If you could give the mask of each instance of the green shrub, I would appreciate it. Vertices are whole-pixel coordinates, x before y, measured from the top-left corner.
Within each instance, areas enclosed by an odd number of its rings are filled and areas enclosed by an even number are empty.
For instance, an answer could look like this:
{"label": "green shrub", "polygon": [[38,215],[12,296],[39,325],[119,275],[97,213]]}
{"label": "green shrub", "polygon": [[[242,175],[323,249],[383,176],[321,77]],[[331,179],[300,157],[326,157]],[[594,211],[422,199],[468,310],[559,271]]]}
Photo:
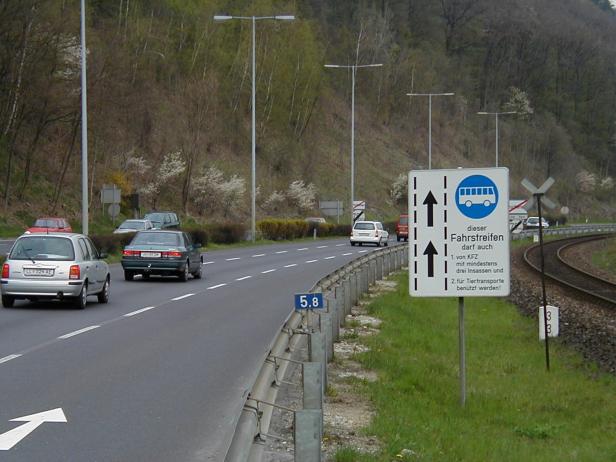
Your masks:
{"label": "green shrub", "polygon": [[243,240],[246,232],[246,229],[244,225],[231,223],[223,223],[221,224],[211,224],[206,226],[207,233],[211,242],[221,244],[230,244],[237,243]]}
{"label": "green shrub", "polygon": [[128,245],[136,233],[126,233],[124,234],[113,234],[91,235],[90,237],[97,249],[101,252],[112,254],[120,253],[126,245]]}
{"label": "green shrub", "polygon": [[0,265],[5,262],[6,257],[5,255],[0,255]]}

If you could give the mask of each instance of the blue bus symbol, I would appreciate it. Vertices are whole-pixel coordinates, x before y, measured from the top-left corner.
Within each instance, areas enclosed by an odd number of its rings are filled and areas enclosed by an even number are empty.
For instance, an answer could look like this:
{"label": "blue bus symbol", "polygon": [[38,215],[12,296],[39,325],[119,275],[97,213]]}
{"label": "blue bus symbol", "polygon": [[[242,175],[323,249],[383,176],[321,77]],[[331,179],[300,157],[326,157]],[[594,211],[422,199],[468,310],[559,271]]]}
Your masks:
{"label": "blue bus symbol", "polygon": [[479,219],[484,218],[491,214],[496,207],[499,198],[498,189],[491,179],[482,175],[472,175],[461,181],[456,190],[455,199],[456,204],[461,213],[466,216],[473,219]]}

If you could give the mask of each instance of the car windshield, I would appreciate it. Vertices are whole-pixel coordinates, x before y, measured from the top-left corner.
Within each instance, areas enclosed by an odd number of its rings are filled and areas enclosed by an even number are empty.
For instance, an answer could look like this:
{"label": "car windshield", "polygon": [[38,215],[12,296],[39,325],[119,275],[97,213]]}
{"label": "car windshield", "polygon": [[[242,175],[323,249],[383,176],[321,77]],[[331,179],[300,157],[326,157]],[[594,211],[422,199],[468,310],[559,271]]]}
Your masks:
{"label": "car windshield", "polygon": [[126,221],[120,225],[119,229],[145,229],[145,223],[140,221],[136,221],[132,220],[134,221]]}
{"label": "car windshield", "polygon": [[52,219],[37,219],[35,222],[34,227],[53,228],[59,228],[59,224],[58,220]]}
{"label": "car windshield", "polygon": [[17,241],[12,250],[9,259],[18,260],[43,260],[72,261],[75,257],[73,247],[71,240],[66,238],[49,236],[34,236],[21,238]]}
{"label": "car windshield", "polygon": [[374,225],[373,223],[363,222],[359,222],[354,225],[354,229],[359,230],[374,230]]}
{"label": "car windshield", "polygon": [[179,234],[175,233],[155,232],[142,232],[138,233],[132,241],[130,245],[157,245],[180,246]]}
{"label": "car windshield", "polygon": [[409,224],[408,223],[408,217],[406,216],[401,216],[399,220],[399,223],[403,225]]}

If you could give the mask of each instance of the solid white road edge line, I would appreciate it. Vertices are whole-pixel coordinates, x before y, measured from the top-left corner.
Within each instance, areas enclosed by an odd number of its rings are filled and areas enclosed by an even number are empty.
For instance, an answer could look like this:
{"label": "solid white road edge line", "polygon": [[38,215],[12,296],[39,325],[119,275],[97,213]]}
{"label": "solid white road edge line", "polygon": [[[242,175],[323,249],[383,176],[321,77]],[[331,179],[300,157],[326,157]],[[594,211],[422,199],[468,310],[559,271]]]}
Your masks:
{"label": "solid white road edge line", "polygon": [[251,276],[244,276],[246,277],[237,278],[236,281],[242,281],[253,277]]}
{"label": "solid white road edge line", "polygon": [[294,263],[294,264],[285,265],[284,267],[287,268],[294,267],[298,265]]}
{"label": "solid white road edge line", "polygon": [[130,317],[144,312],[155,308],[155,306],[149,306],[123,315],[125,317]]}
{"label": "solid white road edge line", "polygon": [[225,286],[228,284],[225,283],[221,283],[223,284],[220,284],[208,287],[206,290],[210,290]]}
{"label": "solid white road edge line", "polygon": [[271,270],[262,271],[261,273],[263,274],[270,273],[276,271],[276,269],[269,269]]}
{"label": "solid white road edge line", "polygon": [[170,299],[173,301],[176,301],[184,299],[192,296],[196,294],[193,293],[188,293],[190,294],[187,294]]}
{"label": "solid white road edge line", "polygon": [[70,333],[59,336],[58,339],[67,339],[74,336],[93,330],[100,327],[99,325],[93,325]]}
{"label": "solid white road edge line", "polygon": [[1,358],[0,359],[0,364],[3,363],[4,363],[22,356],[21,354],[13,354],[5,357]]}

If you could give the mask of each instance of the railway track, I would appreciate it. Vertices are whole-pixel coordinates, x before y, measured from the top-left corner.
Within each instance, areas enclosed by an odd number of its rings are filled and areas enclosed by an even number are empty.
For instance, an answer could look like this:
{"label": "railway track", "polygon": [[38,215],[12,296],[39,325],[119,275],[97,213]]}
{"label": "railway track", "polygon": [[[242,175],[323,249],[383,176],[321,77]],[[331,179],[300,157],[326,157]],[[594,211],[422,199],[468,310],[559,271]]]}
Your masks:
{"label": "railway track", "polygon": [[[562,252],[569,247],[586,243],[591,241],[613,237],[613,234],[601,234],[581,237],[576,237],[544,242],[544,264],[546,276],[560,284],[574,289],[587,295],[607,302],[616,306],[616,284],[591,274],[565,261],[562,257]],[[540,272],[540,248],[538,243],[525,250],[524,259],[528,265]]]}

